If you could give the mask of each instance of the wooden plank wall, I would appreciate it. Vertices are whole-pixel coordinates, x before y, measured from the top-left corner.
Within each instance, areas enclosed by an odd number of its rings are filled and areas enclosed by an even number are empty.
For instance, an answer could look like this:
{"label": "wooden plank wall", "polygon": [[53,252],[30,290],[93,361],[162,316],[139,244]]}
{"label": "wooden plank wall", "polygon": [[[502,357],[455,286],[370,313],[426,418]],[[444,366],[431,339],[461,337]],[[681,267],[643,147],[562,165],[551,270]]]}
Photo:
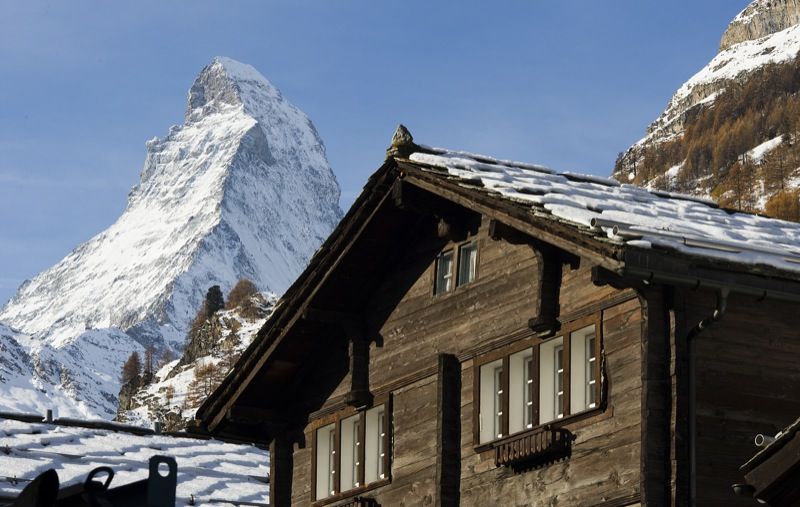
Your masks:
{"label": "wooden plank wall", "polygon": [[[630,299],[605,311],[603,327],[610,402],[606,412],[567,426],[578,436],[570,459],[538,470],[518,474],[494,467],[492,452],[477,455],[474,450],[472,420],[473,354],[527,333],[527,325],[539,306],[539,260],[532,246],[491,239],[487,234],[489,221],[484,219],[475,237],[479,246],[478,281],[444,295],[433,296],[434,258],[439,249],[424,254],[426,241],[434,245],[436,238],[420,238],[414,255],[400,262],[373,299],[367,317],[373,340],[370,351],[369,381],[372,392],[392,391],[394,442],[391,483],[367,494],[384,506],[435,505],[437,498],[437,422],[440,416],[437,400],[439,354],[450,354],[461,358],[460,506],[485,506],[488,497],[499,505],[529,505],[535,497],[537,504],[549,505],[557,500],[559,505],[631,505],[639,496],[641,393],[640,337],[643,317],[638,299]],[[564,268],[560,302],[563,316],[620,294],[613,288],[592,286],[589,265],[576,269]],[[306,447],[295,449],[292,506],[308,506],[311,499],[311,426],[305,427]],[[335,408],[351,385],[346,374],[339,382],[323,407]],[[398,299],[394,287],[411,287]],[[423,272],[413,283],[403,277]],[[419,270],[419,262],[427,263],[425,270]]]}
{"label": "wooden plank wall", "polygon": [[[773,435],[797,418],[800,410],[800,312],[797,305],[767,300],[760,302],[748,297],[731,295],[727,311],[722,320],[696,337],[697,363],[697,504],[706,507],[751,506],[753,501],[733,495],[731,484],[743,481],[738,468],[757,452],[752,440],[758,432]],[[713,312],[715,299],[713,292],[687,292],[687,322],[692,325]]]}
{"label": "wooden plank wall", "polygon": [[[471,415],[473,408],[472,378],[473,372],[471,360],[462,364],[462,483],[461,506],[485,506],[487,498],[498,499],[497,505],[567,505],[572,506],[633,505],[640,494],[640,477],[641,367],[640,342],[642,314],[638,299],[633,299],[605,311],[603,325],[604,352],[607,365],[609,401],[608,409],[598,416],[572,423],[565,426],[576,435],[571,458],[540,469],[521,473],[505,468],[494,468],[492,451],[479,454],[474,453]],[[587,268],[566,273],[561,297],[562,305],[573,311],[606,298],[614,292],[606,287],[593,289]],[[585,292],[594,292],[594,298]]]}

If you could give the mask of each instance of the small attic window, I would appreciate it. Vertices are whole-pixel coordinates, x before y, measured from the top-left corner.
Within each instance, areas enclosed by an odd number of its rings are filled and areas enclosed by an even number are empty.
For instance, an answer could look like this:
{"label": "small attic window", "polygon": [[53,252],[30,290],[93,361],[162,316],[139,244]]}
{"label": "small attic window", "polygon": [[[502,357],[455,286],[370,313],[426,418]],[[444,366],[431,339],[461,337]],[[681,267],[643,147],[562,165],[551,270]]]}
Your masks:
{"label": "small attic window", "polygon": [[436,260],[435,279],[434,294],[438,295],[452,290],[453,286],[452,280],[453,262],[453,250],[448,250],[439,255]]}
{"label": "small attic window", "polygon": [[459,250],[458,273],[457,285],[462,286],[475,280],[477,268],[477,244],[474,242],[460,245]]}
{"label": "small attic window", "polygon": [[455,288],[468,284],[474,281],[477,275],[478,253],[477,242],[472,241],[462,244],[454,249],[446,250],[437,256],[435,266],[434,295],[439,295],[451,291]]}

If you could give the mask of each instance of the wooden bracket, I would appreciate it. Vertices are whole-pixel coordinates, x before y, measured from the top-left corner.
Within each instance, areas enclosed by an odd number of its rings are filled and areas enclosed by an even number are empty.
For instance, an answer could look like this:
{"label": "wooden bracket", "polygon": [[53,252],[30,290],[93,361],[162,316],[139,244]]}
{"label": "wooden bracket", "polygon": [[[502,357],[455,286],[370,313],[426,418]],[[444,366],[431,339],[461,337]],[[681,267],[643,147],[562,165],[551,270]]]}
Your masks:
{"label": "wooden bracket", "polygon": [[502,239],[512,244],[530,244],[536,240],[530,236],[495,219],[489,220],[488,234],[491,239],[497,241]]}
{"label": "wooden bracket", "polygon": [[372,401],[372,396],[369,391],[369,341],[366,336],[363,326],[350,326],[347,330],[348,336],[348,344],[349,366],[351,383],[350,390],[345,396],[345,403],[351,406],[358,408],[369,406]]}
{"label": "wooden bracket", "polygon": [[559,327],[558,317],[560,310],[559,298],[562,274],[562,258],[558,249],[549,245],[541,244],[534,248],[540,261],[539,277],[541,287],[538,312],[535,317],[529,320],[528,325],[532,331],[542,334],[553,334]]}

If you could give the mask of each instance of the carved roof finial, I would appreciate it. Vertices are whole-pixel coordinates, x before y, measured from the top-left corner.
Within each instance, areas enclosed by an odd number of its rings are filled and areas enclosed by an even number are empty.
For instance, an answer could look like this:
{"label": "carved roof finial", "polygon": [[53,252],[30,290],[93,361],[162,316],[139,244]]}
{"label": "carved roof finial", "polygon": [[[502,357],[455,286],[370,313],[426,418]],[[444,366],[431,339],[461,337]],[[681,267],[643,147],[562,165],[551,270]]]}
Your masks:
{"label": "carved roof finial", "polygon": [[391,140],[391,145],[387,151],[387,158],[392,157],[407,157],[419,148],[413,143],[413,137],[407,128],[403,124],[399,124]]}

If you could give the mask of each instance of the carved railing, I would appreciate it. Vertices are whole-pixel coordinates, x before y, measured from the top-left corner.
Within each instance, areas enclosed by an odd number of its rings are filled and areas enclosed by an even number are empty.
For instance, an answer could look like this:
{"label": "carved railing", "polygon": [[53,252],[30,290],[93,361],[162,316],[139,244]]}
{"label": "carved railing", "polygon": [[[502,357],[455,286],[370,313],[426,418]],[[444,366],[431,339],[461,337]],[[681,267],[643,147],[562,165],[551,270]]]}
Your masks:
{"label": "carved railing", "polygon": [[525,468],[538,466],[569,456],[573,435],[565,429],[560,428],[556,429],[548,427],[544,427],[513,437],[509,437],[494,444],[496,466],[503,466],[517,468]]}
{"label": "carved railing", "polygon": [[372,498],[359,497],[355,497],[341,504],[338,503],[336,507],[380,507],[376,500]]}

